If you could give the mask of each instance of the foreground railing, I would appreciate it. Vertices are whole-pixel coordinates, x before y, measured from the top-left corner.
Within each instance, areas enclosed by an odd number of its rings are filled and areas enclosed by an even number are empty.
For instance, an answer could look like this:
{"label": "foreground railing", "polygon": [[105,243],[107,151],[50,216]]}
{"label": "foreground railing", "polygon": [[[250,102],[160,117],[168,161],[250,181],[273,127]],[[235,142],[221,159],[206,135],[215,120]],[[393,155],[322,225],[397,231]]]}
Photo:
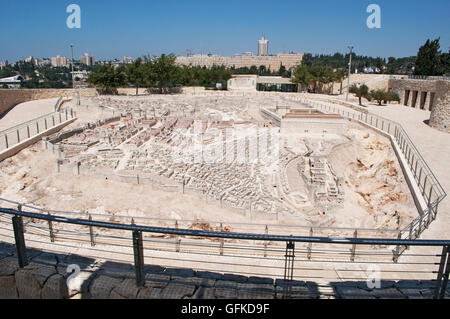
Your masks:
{"label": "foreground railing", "polygon": [[[341,107],[320,102],[297,98],[296,100],[302,103],[319,109],[325,112],[339,114],[351,120],[359,121],[386,133],[397,143],[410,169],[426,203],[427,207],[421,214],[406,227],[398,232],[398,239],[418,239],[425,229],[436,219],[439,205],[447,195],[445,191],[435,176],[403,127],[399,123],[374,114],[361,112]],[[399,245],[394,252],[394,262],[407,248],[407,246]]]}
{"label": "foreground railing", "polygon": [[172,236],[184,236],[207,239],[226,240],[244,240],[260,242],[270,242],[285,243],[284,266],[284,280],[286,284],[284,294],[289,295],[292,283],[295,258],[295,245],[302,243],[321,245],[325,244],[338,245],[347,245],[353,248],[357,245],[380,245],[409,246],[442,247],[434,297],[444,299],[450,271],[450,241],[440,240],[416,240],[394,239],[347,238],[313,237],[251,234],[241,233],[219,232],[183,229],[141,226],[133,224],[123,224],[95,221],[88,219],[76,219],[26,212],[19,210],[0,208],[0,213],[13,216],[12,221],[19,265],[22,268],[28,265],[28,260],[25,241],[23,218],[48,222],[50,227],[53,223],[69,224],[89,227],[91,235],[94,228],[100,228],[118,231],[131,232],[136,280],[136,286],[145,286],[145,267],[143,239],[143,233],[152,234],[162,234]]}

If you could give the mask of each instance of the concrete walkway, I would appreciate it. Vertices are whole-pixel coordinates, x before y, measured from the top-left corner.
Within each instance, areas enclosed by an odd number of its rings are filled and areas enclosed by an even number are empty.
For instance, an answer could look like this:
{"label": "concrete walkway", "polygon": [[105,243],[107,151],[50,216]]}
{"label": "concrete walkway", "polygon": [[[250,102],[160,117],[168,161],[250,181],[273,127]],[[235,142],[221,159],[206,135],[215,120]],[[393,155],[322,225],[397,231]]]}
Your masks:
{"label": "concrete walkway", "polygon": [[0,120],[0,132],[9,128],[31,120],[50,113],[54,111],[54,107],[58,99],[54,98],[52,99],[48,99],[32,101],[19,104],[10,111],[2,118]]}

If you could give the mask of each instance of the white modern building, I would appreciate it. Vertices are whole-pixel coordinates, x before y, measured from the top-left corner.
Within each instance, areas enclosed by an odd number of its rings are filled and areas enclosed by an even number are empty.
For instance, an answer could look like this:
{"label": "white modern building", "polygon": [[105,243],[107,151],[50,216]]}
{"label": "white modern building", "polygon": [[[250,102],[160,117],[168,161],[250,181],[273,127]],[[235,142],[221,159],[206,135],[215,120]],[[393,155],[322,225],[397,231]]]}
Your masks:
{"label": "white modern building", "polygon": [[258,42],[258,56],[268,56],[269,54],[269,48],[268,50],[269,41],[263,36]]}
{"label": "white modern building", "polygon": [[17,76],[0,79],[0,88],[4,88],[5,84],[9,89],[16,89],[20,88],[21,84],[21,81],[24,79],[19,75],[15,75]]}

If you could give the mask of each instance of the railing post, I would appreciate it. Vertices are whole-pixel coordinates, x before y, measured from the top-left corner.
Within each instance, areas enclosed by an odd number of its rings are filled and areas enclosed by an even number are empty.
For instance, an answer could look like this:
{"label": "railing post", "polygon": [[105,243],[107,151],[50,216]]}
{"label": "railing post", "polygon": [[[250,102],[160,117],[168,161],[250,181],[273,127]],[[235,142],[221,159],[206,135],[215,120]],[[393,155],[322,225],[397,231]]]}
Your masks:
{"label": "railing post", "polygon": [[6,149],[10,148],[9,147],[8,142],[7,132],[5,135],[5,139]]}
{"label": "railing post", "polygon": [[284,273],[284,281],[283,298],[286,299],[291,297],[292,290],[293,272],[294,268],[295,250],[295,243],[292,241],[288,241],[290,242],[286,242],[285,266]]}
{"label": "railing post", "polygon": [[[53,228],[52,221],[49,220],[48,222],[49,232],[50,239],[52,243],[56,240],[55,239]],[[50,212],[48,212],[48,216],[51,216]]]}
{"label": "railing post", "polygon": [[[398,259],[400,255],[400,247],[401,246],[397,245],[393,252],[393,259],[394,263],[397,263],[398,261]],[[401,230],[398,234],[398,238],[400,241],[401,237]]]}
{"label": "railing post", "polygon": [[133,239],[134,259],[135,263],[136,279],[136,285],[139,287],[143,287],[145,283],[144,262],[143,242],[142,237],[142,232],[138,231],[133,231]]}
{"label": "railing post", "polygon": [[224,243],[222,240],[220,243],[220,255],[223,256],[224,254]]}
{"label": "railing post", "polygon": [[419,225],[417,234],[417,238],[421,235],[422,231],[423,215],[422,213],[419,218]]}
{"label": "railing post", "polygon": [[36,121],[36,126],[37,134],[39,134],[39,123],[40,122]]}
{"label": "railing post", "polygon": [[442,252],[440,264],[438,274],[436,287],[434,297],[436,299],[444,299],[450,271],[450,246],[444,246]]}
{"label": "railing post", "polygon": [[[312,256],[312,245],[311,241],[308,245],[307,250],[307,256],[308,260],[311,260]],[[313,229],[311,226],[310,231],[310,237],[313,237]]]}
{"label": "railing post", "polygon": [[[354,262],[355,260],[356,248],[356,244],[354,244],[352,245],[351,254],[351,262]],[[358,235],[358,233],[356,229],[354,233],[354,238],[357,239]]]}
{"label": "railing post", "polygon": [[19,144],[20,142],[20,134],[18,128],[16,132],[17,134],[17,138]]}
{"label": "railing post", "polygon": [[[12,221],[16,246],[19,268],[23,268],[29,264],[28,261],[26,250],[24,234],[23,220],[21,216],[16,215],[12,217]],[[21,205],[18,206],[18,211],[21,211]]]}
{"label": "railing post", "polygon": [[31,137],[30,133],[30,129],[28,124],[27,127],[27,135],[29,139]]}
{"label": "railing post", "polygon": [[[264,243],[264,257],[267,257],[267,246],[268,244],[266,240]],[[269,232],[268,231],[268,225],[266,225],[265,229],[265,233],[267,236]]]}
{"label": "railing post", "polygon": [[[90,243],[93,248],[95,246],[94,235],[93,226],[89,226],[90,238]],[[89,213],[89,221],[92,221],[92,217]]]}

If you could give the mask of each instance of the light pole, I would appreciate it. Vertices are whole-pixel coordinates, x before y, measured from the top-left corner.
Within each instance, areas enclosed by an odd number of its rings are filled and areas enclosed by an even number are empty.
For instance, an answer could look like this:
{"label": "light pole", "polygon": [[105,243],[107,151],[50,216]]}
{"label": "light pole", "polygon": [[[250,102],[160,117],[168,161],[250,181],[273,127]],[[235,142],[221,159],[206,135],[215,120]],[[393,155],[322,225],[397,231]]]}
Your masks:
{"label": "light pole", "polygon": [[350,50],[349,67],[348,72],[348,84],[346,100],[348,101],[349,99],[350,81],[351,70],[352,58],[352,52],[354,48],[354,46],[350,46],[348,47]]}
{"label": "light pole", "polygon": [[75,88],[74,75],[74,62],[73,49],[74,45],[72,44],[70,45],[71,49],[71,57],[72,63],[71,63],[72,79],[73,89]]}

